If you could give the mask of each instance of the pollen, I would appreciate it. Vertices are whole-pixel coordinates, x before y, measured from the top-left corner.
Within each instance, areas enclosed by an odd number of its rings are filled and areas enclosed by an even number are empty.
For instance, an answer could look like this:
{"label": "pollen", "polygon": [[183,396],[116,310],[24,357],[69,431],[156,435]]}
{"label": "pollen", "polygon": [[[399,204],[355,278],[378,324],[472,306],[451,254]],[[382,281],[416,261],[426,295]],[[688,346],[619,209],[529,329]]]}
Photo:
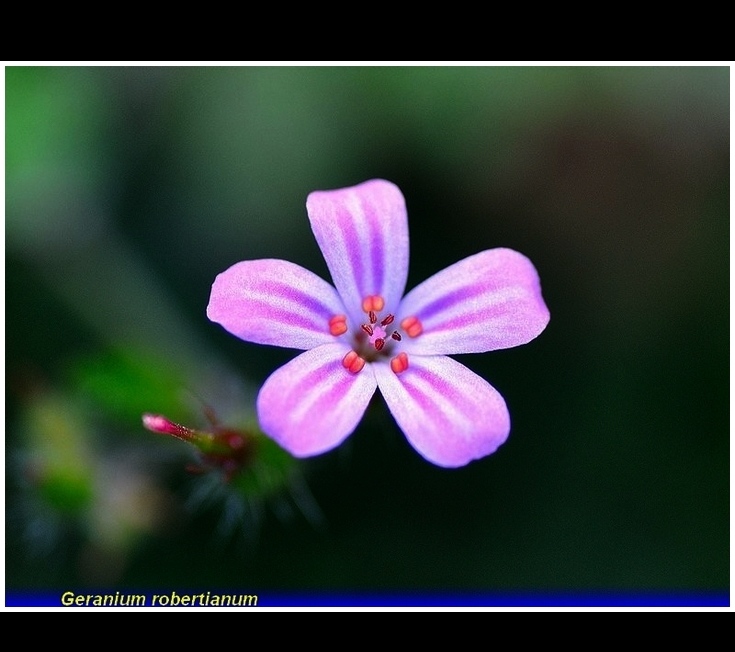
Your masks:
{"label": "pollen", "polygon": [[409,365],[408,357],[405,352],[402,352],[390,360],[390,366],[393,372],[397,375],[407,370]]}
{"label": "pollen", "polygon": [[358,355],[356,351],[352,350],[343,357],[342,364],[350,373],[357,374],[362,370],[366,363],[364,359]]}
{"label": "pollen", "polygon": [[406,333],[410,337],[414,338],[418,336],[423,332],[423,328],[421,323],[419,319],[415,316],[411,316],[406,318],[401,321],[401,327]]}
{"label": "pollen", "polygon": [[334,336],[338,336],[344,334],[348,329],[346,322],[346,316],[342,314],[338,314],[333,316],[329,321],[329,328],[330,334]]}

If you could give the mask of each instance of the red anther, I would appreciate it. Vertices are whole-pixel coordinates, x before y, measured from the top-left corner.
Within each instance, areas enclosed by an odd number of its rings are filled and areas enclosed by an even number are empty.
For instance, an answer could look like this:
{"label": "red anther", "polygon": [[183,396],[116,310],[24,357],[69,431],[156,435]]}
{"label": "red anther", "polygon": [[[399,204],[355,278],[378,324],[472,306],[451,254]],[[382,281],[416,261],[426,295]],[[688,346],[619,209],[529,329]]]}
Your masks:
{"label": "red anther", "polygon": [[377,321],[377,317],[374,311],[370,311],[369,314],[369,319],[371,324],[375,324]]}
{"label": "red anther", "polygon": [[391,314],[390,314],[384,318],[381,322],[381,326],[386,326],[392,323],[395,319],[393,315]]}
{"label": "red anther", "polygon": [[361,371],[364,367],[366,363],[364,359],[358,356],[354,363],[350,367],[349,371],[354,374],[356,374]]}
{"label": "red anther", "polygon": [[334,315],[329,321],[329,329],[330,333],[334,336],[338,336],[344,334],[348,329],[346,322],[346,316],[342,314]]}
{"label": "red anther", "polygon": [[419,335],[423,332],[423,328],[421,323],[417,317],[413,316],[405,318],[401,322],[401,327],[409,336],[413,338]]}
{"label": "red anther", "polygon": [[351,350],[343,357],[342,363],[345,368],[349,369],[358,357],[357,351]]}
{"label": "red anther", "polygon": [[390,365],[393,372],[399,374],[405,371],[409,367],[408,356],[404,351],[399,354],[391,359]]}
{"label": "red anther", "polygon": [[378,351],[382,350],[385,344],[385,340],[382,338],[377,338],[374,342],[374,346],[377,351]]}
{"label": "red anther", "polygon": [[400,333],[397,331],[395,331],[391,334],[391,338],[397,341],[401,341],[402,338]]}
{"label": "red anther", "polygon": [[368,295],[363,299],[362,306],[364,312],[368,313],[372,311],[380,313],[379,312],[383,310],[385,303],[384,299],[379,295]]}
{"label": "red anther", "polygon": [[365,365],[365,360],[358,355],[353,349],[345,355],[343,359],[342,364],[349,372],[355,374],[361,371]]}
{"label": "red anther", "polygon": [[361,325],[361,329],[369,336],[373,336],[373,330],[371,326],[366,324],[362,324],[364,325]]}

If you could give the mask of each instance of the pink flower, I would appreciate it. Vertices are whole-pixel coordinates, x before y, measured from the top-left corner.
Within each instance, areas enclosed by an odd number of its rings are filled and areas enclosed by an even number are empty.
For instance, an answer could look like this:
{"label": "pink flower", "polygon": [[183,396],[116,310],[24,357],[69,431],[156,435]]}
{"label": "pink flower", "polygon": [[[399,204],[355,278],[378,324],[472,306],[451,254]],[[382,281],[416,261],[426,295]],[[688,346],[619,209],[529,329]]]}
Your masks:
{"label": "pink flower", "polygon": [[250,342],[306,350],[270,375],[258,394],[257,407],[261,429],[296,457],[316,456],[337,446],[354,431],[378,386],[394,418],[413,447],[430,462],[445,467],[457,467],[492,453],[507,439],[511,422],[504,399],[490,384],[445,354],[477,353],[523,345],[539,335],[550,320],[535,268],[527,258],[513,250],[501,248],[483,251],[442,270],[403,296],[408,272],[408,226],[404,197],[395,185],[385,180],[372,180],[353,187],[309,194],[306,207],[313,231],[337,289],[309,271],[291,262],[272,259],[239,262],[216,277],[206,315],[237,337]]}

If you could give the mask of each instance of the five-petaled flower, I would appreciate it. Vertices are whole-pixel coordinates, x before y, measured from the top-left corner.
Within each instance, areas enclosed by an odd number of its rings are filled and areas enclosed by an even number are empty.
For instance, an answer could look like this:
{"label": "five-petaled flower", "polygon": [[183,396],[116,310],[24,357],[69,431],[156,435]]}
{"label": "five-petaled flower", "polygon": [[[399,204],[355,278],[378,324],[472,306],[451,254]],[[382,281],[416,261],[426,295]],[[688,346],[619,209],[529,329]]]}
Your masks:
{"label": "five-petaled flower", "polygon": [[273,373],[265,382],[258,395],[257,410],[262,429],[293,455],[302,457],[320,454],[337,446],[356,428],[378,386],[393,416],[413,447],[426,459],[443,467],[458,467],[492,453],[507,439],[511,422],[504,399],[490,384],[446,354],[477,353],[523,345],[538,336],[548,324],[549,312],[542,298],[537,272],[527,257],[507,248],[490,249],[464,259],[439,272],[403,296],[407,278],[409,241],[405,201],[399,189],[387,180],[372,180],[350,188],[310,193],[306,211],[336,288],[296,263],[272,259],[239,262],[215,278],[207,311],[208,317],[239,338],[251,342],[305,350]]}

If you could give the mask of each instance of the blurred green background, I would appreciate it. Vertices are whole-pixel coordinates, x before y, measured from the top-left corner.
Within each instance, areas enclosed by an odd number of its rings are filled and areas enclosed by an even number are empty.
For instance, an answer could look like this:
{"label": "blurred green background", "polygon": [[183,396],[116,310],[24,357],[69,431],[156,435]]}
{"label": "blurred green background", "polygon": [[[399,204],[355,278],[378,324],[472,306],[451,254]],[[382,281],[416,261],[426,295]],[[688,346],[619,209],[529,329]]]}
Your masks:
{"label": "blurred green background", "polygon": [[[729,588],[729,68],[711,67],[6,67],[6,589],[233,587],[259,591],[694,592]],[[308,192],[351,185],[377,176],[397,183],[407,200],[411,241],[409,288],[448,265],[481,250],[504,245],[528,255],[539,271],[552,322],[540,337],[525,347],[459,358],[506,397],[513,424],[510,439],[496,454],[458,470],[437,469],[413,452],[377,394],[362,424],[340,449],[286,466],[282,481],[235,488],[214,473],[192,476],[183,468],[196,457],[187,444],[143,430],[141,413],[161,413],[194,427],[206,427],[205,406],[233,428],[252,423],[255,392],[266,376],[296,352],[242,343],[206,319],[205,310],[213,277],[240,259],[284,258],[329,277],[305,215]]]}

